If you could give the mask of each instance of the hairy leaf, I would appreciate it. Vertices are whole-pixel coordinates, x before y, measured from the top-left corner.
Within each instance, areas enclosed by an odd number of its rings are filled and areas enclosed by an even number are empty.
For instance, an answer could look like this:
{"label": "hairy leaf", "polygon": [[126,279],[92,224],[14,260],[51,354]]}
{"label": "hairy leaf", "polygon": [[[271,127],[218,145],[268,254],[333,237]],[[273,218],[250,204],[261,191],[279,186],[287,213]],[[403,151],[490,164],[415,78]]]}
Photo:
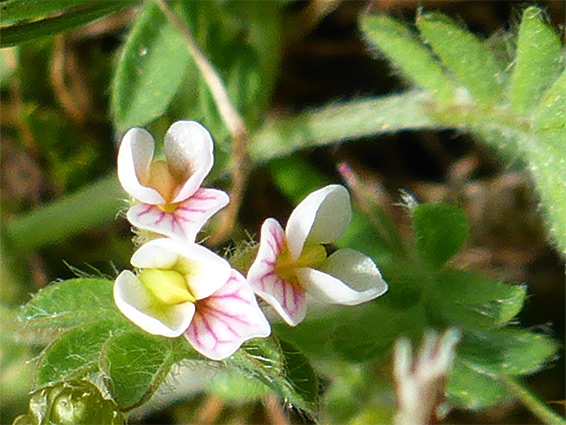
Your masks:
{"label": "hairy leaf", "polygon": [[163,381],[174,363],[175,358],[171,339],[151,335],[147,333],[138,331],[132,331],[108,339],[104,345],[100,360],[100,369],[104,374],[107,386],[115,401],[122,410],[129,410],[142,404],[147,401]]}
{"label": "hairy leaf", "polygon": [[444,64],[462,83],[471,93],[478,103],[493,104],[500,100],[501,87],[497,79],[501,71],[493,54],[484,43],[468,30],[462,28],[446,16],[439,13],[426,13],[417,18],[417,25],[425,41],[430,44],[433,50],[440,58]]}
{"label": "hairy leaf", "polygon": [[20,317],[25,326],[40,328],[65,328],[93,322],[103,319],[109,319],[120,322],[126,321],[115,305],[112,293],[113,281],[93,278],[78,278],[61,282],[53,283],[40,291],[26,304],[21,308]]}
{"label": "hairy leaf", "polygon": [[76,379],[98,370],[98,363],[101,350],[106,341],[115,329],[114,322],[101,320],[72,329],[57,339],[45,349],[39,360],[36,373],[35,384],[38,388],[71,378]]}
{"label": "hairy leaf", "polygon": [[316,407],[317,393],[313,393],[316,384],[304,382],[313,378],[314,373],[307,360],[291,345],[285,342],[282,348],[280,342],[273,336],[268,338],[249,341],[243,345],[241,349],[225,362],[228,366],[235,366],[250,376],[258,380],[277,393],[287,403],[291,403],[297,408],[311,415],[316,415]]}
{"label": "hairy leaf", "polygon": [[524,10],[519,29],[516,54],[510,85],[509,97],[513,111],[521,114],[527,112],[537,105],[542,95],[556,75],[559,69],[562,46],[559,38],[552,28],[544,22],[544,13],[540,8],[532,6]]}
{"label": "hairy leaf", "polygon": [[385,53],[395,66],[399,68],[407,78],[411,80],[414,85],[431,93],[438,102],[445,105],[454,102],[455,84],[447,75],[429,49],[406,27],[388,15],[371,15],[367,14],[362,16],[360,26],[367,40],[374,46]]}
{"label": "hairy leaf", "polygon": [[430,98],[425,92],[411,91],[400,95],[393,95],[380,98],[356,100],[339,105],[334,105],[288,117],[278,118],[268,122],[252,136],[249,147],[252,160],[257,163],[287,155],[298,150],[334,144],[346,140],[358,139],[365,136],[387,134],[405,130],[437,129],[441,126],[429,117],[428,108]]}

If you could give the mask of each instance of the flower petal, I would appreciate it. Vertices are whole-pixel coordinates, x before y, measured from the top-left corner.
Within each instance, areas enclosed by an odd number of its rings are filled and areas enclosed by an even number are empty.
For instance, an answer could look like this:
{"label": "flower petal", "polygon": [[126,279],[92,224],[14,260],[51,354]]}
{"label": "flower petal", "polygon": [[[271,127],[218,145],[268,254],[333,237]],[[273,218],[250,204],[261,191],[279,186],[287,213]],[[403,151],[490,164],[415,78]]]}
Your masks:
{"label": "flower petal", "polygon": [[127,217],[131,224],[137,227],[151,231],[171,238],[180,239],[189,243],[195,242],[198,233],[206,222],[212,216],[229,203],[229,196],[221,190],[200,188],[195,194],[184,201],[178,204],[176,209],[170,212],[166,212],[156,206],[142,203],[139,203],[133,206],[128,210]]}
{"label": "flower petal", "polygon": [[131,259],[131,264],[136,267],[143,268],[158,268],[162,269],[183,268],[187,275],[187,284],[192,295],[198,300],[208,297],[224,285],[231,276],[231,266],[226,260],[204,247],[193,243],[189,244],[177,240],[166,238],[151,240],[140,247],[133,255]]}
{"label": "flower petal", "polygon": [[336,241],[342,236],[350,222],[351,214],[350,198],[347,190],[342,185],[330,185],[309,194],[292,212],[286,227],[286,237],[288,246],[292,259],[298,259],[306,241],[314,243],[331,243]]}
{"label": "flower petal", "polygon": [[234,269],[230,278],[225,285],[209,297],[198,301],[194,318],[185,333],[186,338],[191,342],[195,349],[205,356],[215,360],[225,359],[234,353],[246,340],[256,337],[267,337],[271,331],[269,324],[259,307],[251,288],[243,276]]}
{"label": "flower petal", "polygon": [[296,270],[299,280],[310,294],[322,301],[333,304],[356,305],[378,297],[387,291],[388,285],[382,278],[380,273],[373,261],[368,257],[357,251],[350,249],[342,249],[329,256],[319,268],[321,270],[316,270],[309,268],[301,268]]}
{"label": "flower petal", "polygon": [[183,201],[195,193],[211,170],[213,163],[213,143],[212,138],[207,129],[197,122],[193,121],[178,121],[173,124],[166,133],[164,144],[164,148],[170,170],[174,177],[182,183],[178,189],[174,197],[173,202],[179,202]]}
{"label": "flower petal", "polygon": [[275,272],[275,267],[278,256],[285,247],[285,234],[279,223],[275,219],[269,218],[262,224],[260,243],[258,254],[248,273],[248,280],[254,292],[271,305],[289,325],[294,326],[302,321],[306,314],[306,298],[303,288],[295,282],[288,281],[278,276]]}
{"label": "flower petal", "polygon": [[139,327],[152,334],[170,337],[176,337],[182,334],[189,326],[195,312],[195,305],[190,302],[168,306],[156,305],[153,298],[138,278],[131,271],[123,271],[117,278],[113,289],[114,299],[119,310],[130,320]]}
{"label": "flower petal", "polygon": [[126,192],[139,201],[150,204],[162,204],[166,202],[159,192],[152,188],[144,186],[140,181],[144,181],[148,178],[150,165],[154,154],[154,140],[150,133],[141,128],[132,128],[124,136],[121,143],[118,155],[118,177],[121,184]]}

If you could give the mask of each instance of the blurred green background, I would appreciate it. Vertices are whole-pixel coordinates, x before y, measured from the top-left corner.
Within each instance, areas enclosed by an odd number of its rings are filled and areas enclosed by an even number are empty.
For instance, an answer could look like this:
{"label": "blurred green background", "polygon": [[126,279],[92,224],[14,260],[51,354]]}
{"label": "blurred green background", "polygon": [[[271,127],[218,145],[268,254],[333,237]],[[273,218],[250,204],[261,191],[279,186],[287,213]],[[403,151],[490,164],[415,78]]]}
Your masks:
{"label": "blurred green background", "polygon": [[[28,345],[25,334],[13,339],[15,310],[33,293],[56,279],[70,278],[81,272],[112,277],[128,266],[132,248],[130,226],[117,212],[125,206],[125,196],[113,179],[118,139],[109,112],[110,79],[117,52],[137,11],[126,9],[83,27],[0,51],[1,129],[1,317],[2,327],[0,363],[1,422],[8,424],[26,409],[33,373],[33,361],[42,344]],[[564,260],[549,246],[528,176],[515,167],[512,159],[499,160],[490,150],[460,133],[424,131],[383,136],[311,149],[262,164],[251,172],[235,235],[242,238],[246,231],[254,235],[265,217],[273,216],[284,222],[294,205],[309,190],[331,181],[342,182],[336,165],[345,162],[379,195],[379,201],[400,229],[407,232],[408,220],[401,205],[401,190],[406,190],[422,202],[446,202],[461,205],[472,222],[471,240],[454,261],[461,267],[508,282],[529,282],[529,300],[519,319],[524,326],[546,327],[564,344]],[[369,53],[358,28],[357,15],[367,8],[388,13],[410,23],[420,9],[439,10],[463,23],[472,31],[486,38],[518,21],[524,2],[379,0],[371,2],[335,2],[330,13],[319,21],[282,33],[282,50],[274,90],[266,115],[271,117],[370,95],[382,95],[407,88],[386,61]],[[222,386],[241,385],[241,380],[227,381],[203,392],[197,387],[191,396],[138,422],[147,424],[176,423],[280,423],[283,408],[270,397],[267,402],[236,400]],[[375,418],[379,418],[379,406],[391,406],[391,401],[363,383],[368,374],[388,374],[387,366],[339,368],[324,372],[338,377],[339,383],[326,398],[333,400],[329,420],[346,421],[348,396],[375,400]],[[538,423],[520,404],[508,403],[480,412],[451,411],[447,423]],[[548,369],[528,379],[529,386],[543,401],[564,404],[564,358],[560,358]],[[307,2],[287,2],[282,9],[285,22],[308,22]],[[557,1],[535,2],[545,8],[564,39],[564,3]],[[350,423],[370,423],[372,418],[348,416]],[[67,199],[51,209],[41,210],[46,204]],[[292,421],[307,420],[291,410]],[[310,173],[308,178],[294,174],[299,170]],[[251,388],[243,392],[254,393],[263,389]],[[153,124],[167,128],[169,122]],[[226,184],[221,174],[219,184]]]}

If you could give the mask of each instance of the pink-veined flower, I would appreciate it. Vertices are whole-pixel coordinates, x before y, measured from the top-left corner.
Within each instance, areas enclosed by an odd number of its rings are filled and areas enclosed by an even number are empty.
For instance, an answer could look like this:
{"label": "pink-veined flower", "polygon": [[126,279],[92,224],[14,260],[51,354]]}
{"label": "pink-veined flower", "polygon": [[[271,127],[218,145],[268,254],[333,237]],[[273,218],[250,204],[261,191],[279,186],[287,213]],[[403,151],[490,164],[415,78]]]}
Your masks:
{"label": "pink-veined flower", "polygon": [[165,160],[154,158],[154,139],[144,128],[132,128],[124,136],[118,153],[118,176],[123,189],[138,202],[128,209],[127,217],[132,225],[169,237],[182,239],[189,242],[194,242],[198,233],[207,220],[229,202],[228,194],[220,190],[200,187],[213,166],[213,143],[210,133],[199,123],[192,121],[178,121],[171,126],[165,136],[164,146]]}
{"label": "pink-veined flower", "polygon": [[350,199],[347,190],[342,185],[329,185],[310,194],[294,209],[284,230],[274,218],[267,219],[262,225],[259,249],[257,256],[248,273],[248,280],[254,291],[274,308],[290,326],[294,326],[304,319],[306,312],[306,293],[325,303],[348,305],[356,305],[378,297],[387,291],[388,287],[374,262],[364,254],[351,249],[341,249],[328,256],[324,244],[329,244],[338,240],[344,233],[351,219]]}
{"label": "pink-veined flower", "polygon": [[135,324],[149,333],[169,337],[177,337],[183,334],[198,352],[211,359],[218,360],[229,357],[248,339],[270,335],[270,326],[258,305],[254,293],[244,277],[230,267],[227,261],[206,248],[196,244],[187,244],[168,238],[153,240],[141,246],[132,256],[131,264],[140,270],[136,275],[130,271],[123,271],[116,280],[114,287],[114,298],[117,306],[124,315]]}

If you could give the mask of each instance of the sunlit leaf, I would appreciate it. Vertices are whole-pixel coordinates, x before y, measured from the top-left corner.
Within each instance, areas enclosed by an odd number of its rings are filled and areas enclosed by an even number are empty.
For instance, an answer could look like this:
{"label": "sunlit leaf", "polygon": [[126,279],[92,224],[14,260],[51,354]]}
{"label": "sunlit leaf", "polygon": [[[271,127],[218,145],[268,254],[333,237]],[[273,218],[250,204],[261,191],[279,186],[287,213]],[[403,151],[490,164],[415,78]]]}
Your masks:
{"label": "sunlit leaf", "polygon": [[479,103],[494,104],[500,99],[501,89],[500,82],[497,80],[501,71],[493,54],[484,43],[472,33],[458,25],[445,15],[438,13],[425,13],[417,18],[417,26],[426,42],[430,45],[435,53],[439,56],[443,63],[462,83]]}
{"label": "sunlit leaf", "polygon": [[517,48],[511,80],[509,97],[511,101],[511,108],[518,113],[524,113],[533,108],[539,101],[543,93],[554,79],[559,68],[562,48],[560,40],[552,28],[545,23],[544,13],[540,8],[533,6],[524,10],[518,33]]}
{"label": "sunlit leaf", "polygon": [[252,136],[249,147],[251,159],[258,164],[299,150],[334,144],[346,140],[353,140],[367,136],[393,133],[404,130],[438,129],[442,126],[435,122],[428,114],[430,98],[425,92],[411,91],[400,95],[394,95],[378,98],[357,100],[329,106],[288,117],[277,118],[269,121]]}
{"label": "sunlit leaf", "polygon": [[164,114],[183,80],[190,58],[182,35],[173,27],[155,2],[146,2],[124,45],[118,60],[112,85],[111,98],[111,108],[115,125],[118,131],[124,131],[133,126],[142,126]]}
{"label": "sunlit leaf", "polygon": [[64,328],[97,321],[104,319],[120,321],[126,321],[115,305],[112,293],[113,281],[93,278],[86,278],[82,279],[74,279],[53,283],[40,291],[26,304],[21,308],[20,317],[25,326],[41,328]]}
{"label": "sunlit leaf", "polygon": [[373,15],[367,14],[362,16],[360,23],[361,28],[367,40],[380,51],[384,52],[393,63],[397,67],[403,72],[403,76],[410,79],[414,85],[429,92],[442,104],[448,104],[453,102],[456,87],[454,83],[447,75],[430,51],[408,28],[389,16],[385,15]]}

